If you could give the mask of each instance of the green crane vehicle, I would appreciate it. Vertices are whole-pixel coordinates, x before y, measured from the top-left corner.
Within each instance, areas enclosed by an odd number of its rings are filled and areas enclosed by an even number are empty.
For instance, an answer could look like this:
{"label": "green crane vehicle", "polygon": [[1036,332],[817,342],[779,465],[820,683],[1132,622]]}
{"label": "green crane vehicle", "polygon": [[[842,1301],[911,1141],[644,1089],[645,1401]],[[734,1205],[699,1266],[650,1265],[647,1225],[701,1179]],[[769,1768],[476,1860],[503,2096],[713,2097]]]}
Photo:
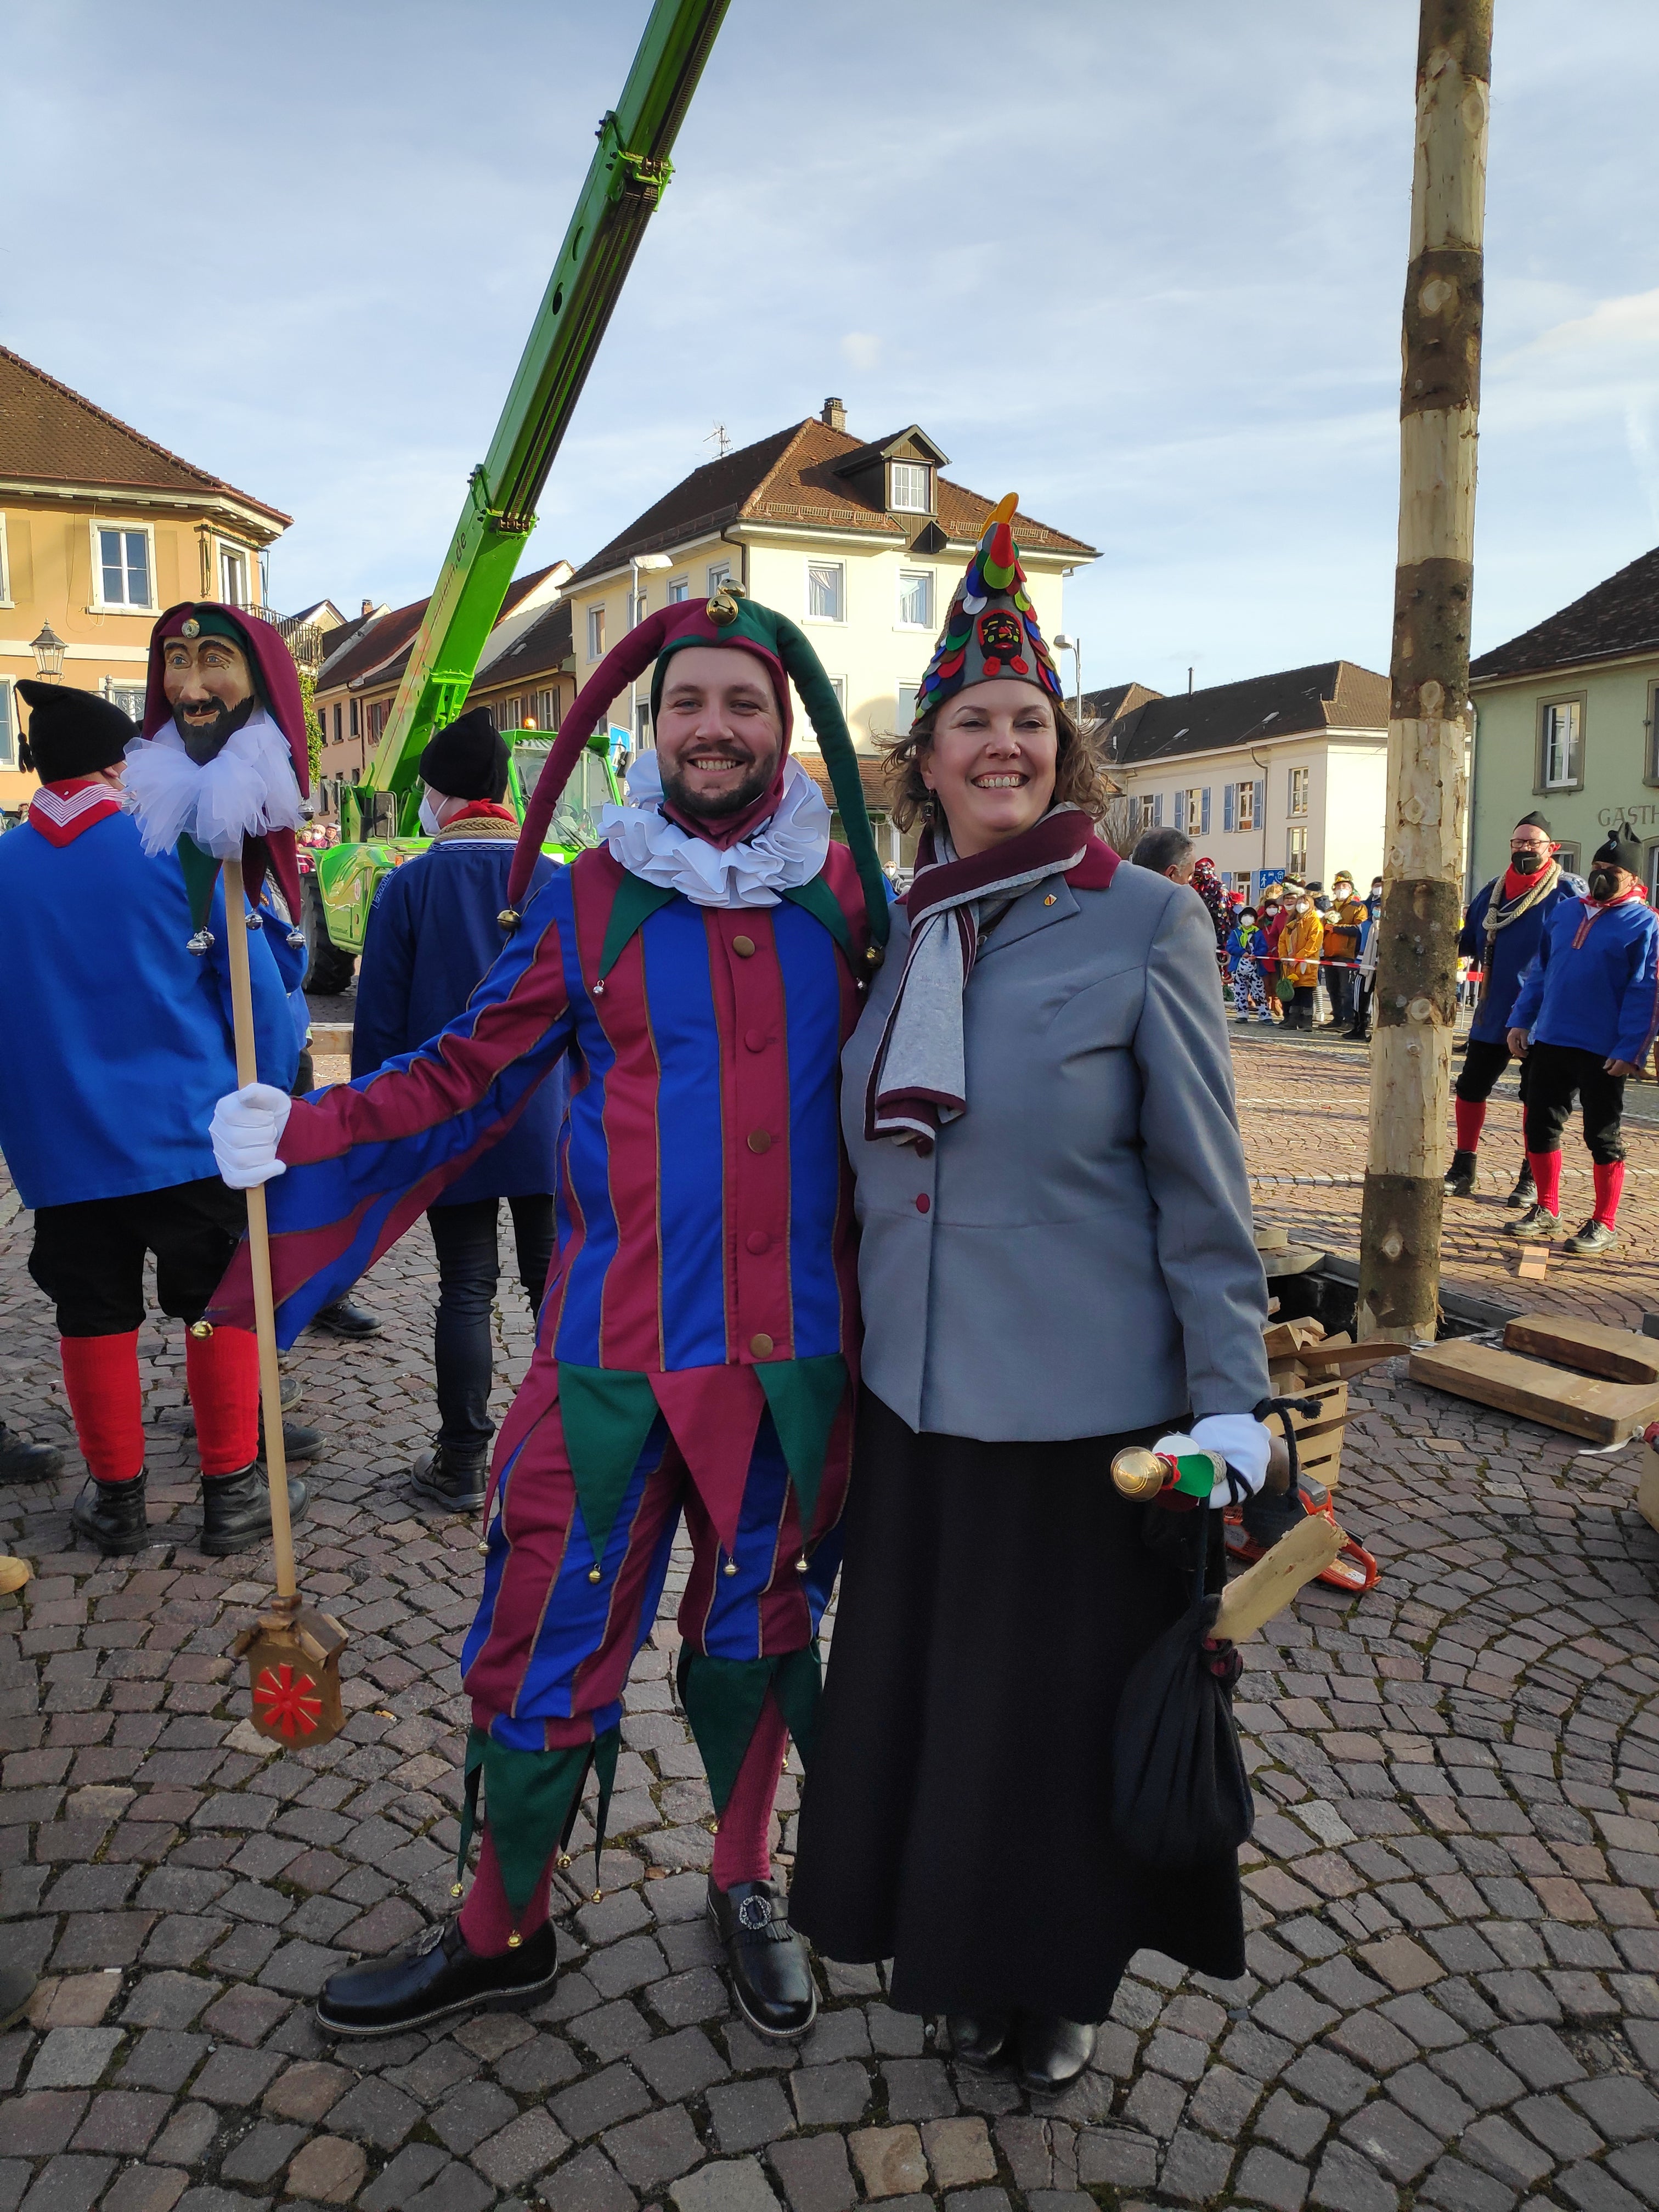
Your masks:
{"label": "green crane vehicle", "polygon": [[[363,941],[374,890],[382,875],[428,847],[416,825],[421,792],[416,765],[433,730],[461,711],[536,516],[534,510],[647,223],[672,173],[669,155],[730,0],[655,0],[618,104],[598,126],[599,143],[487,454],[471,473],[457,526],[380,742],[362,781],[342,789],[339,842],[318,851],[305,884],[304,925],[311,951],[307,983],[318,990],[343,989]],[[591,774],[545,850],[567,862],[579,848],[591,799],[617,796],[616,736],[595,733]],[[550,734],[502,732],[512,751],[508,801],[520,814],[550,746]]]}

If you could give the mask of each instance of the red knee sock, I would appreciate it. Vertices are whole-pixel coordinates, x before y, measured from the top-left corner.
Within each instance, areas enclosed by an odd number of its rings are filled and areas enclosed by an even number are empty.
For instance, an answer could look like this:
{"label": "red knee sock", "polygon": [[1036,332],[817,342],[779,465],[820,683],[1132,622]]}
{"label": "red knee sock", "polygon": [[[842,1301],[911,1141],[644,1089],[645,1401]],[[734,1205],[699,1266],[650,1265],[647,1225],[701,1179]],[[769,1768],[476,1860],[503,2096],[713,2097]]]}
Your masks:
{"label": "red knee sock", "polygon": [[186,1384],[197,1425],[198,1450],[203,1474],[209,1478],[240,1472],[252,1463],[258,1455],[259,1402],[257,1339],[249,1330],[220,1326],[204,1338],[187,1333],[185,1343]]}
{"label": "red knee sock", "polygon": [[506,1952],[514,1931],[523,1937],[534,1934],[548,1919],[552,1859],[549,1861],[523,1913],[515,1917],[506,1893],[492,1838],[486,1825],[476,1877],[459,1915],[460,1930],[468,1947],[477,1956],[497,1956]]}
{"label": "red knee sock", "polygon": [[1459,1097],[1454,1097],[1456,1150],[1472,1153],[1476,1152],[1487,1109],[1486,1101],[1467,1101]]}
{"label": "red knee sock", "polygon": [[1593,1164],[1595,1197],[1594,1218],[1610,1229],[1615,1225],[1625,1171],[1625,1163],[1621,1161],[1609,1164]]}
{"label": "red knee sock", "polygon": [[716,1887],[724,1891],[741,1881],[766,1881],[770,1875],[769,1837],[775,1802],[788,1741],[787,1724],[775,1698],[769,1693],[728,1800],[720,1817],[712,1871]]}
{"label": "red knee sock", "polygon": [[136,1329],[126,1334],[60,1339],[60,1361],[81,1450],[92,1475],[102,1482],[125,1482],[134,1479],[143,1471],[145,1454]]}
{"label": "red knee sock", "polygon": [[1562,1155],[1559,1150],[1546,1153],[1528,1152],[1527,1158],[1532,1170],[1537,1194],[1537,1203],[1544,1211],[1559,1216]]}

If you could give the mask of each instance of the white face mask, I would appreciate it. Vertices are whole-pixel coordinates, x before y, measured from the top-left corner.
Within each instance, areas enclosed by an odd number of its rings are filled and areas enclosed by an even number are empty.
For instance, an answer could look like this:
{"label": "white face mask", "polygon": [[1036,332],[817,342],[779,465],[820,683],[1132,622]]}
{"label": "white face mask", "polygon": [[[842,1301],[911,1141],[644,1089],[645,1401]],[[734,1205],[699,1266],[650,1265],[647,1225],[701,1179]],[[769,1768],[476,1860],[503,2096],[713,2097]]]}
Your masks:
{"label": "white face mask", "polygon": [[436,837],[440,833],[441,826],[434,810],[434,795],[428,787],[423,797],[418,812],[419,825],[429,837]]}

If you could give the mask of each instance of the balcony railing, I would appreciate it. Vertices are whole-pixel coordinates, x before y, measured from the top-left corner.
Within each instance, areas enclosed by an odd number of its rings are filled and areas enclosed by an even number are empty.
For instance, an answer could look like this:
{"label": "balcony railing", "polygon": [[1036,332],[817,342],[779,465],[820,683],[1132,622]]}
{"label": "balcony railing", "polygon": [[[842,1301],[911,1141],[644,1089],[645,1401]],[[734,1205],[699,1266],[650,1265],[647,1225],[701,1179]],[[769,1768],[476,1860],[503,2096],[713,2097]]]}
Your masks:
{"label": "balcony railing", "polygon": [[297,665],[314,672],[325,658],[327,633],[317,626],[294,617],[283,615],[268,607],[261,606],[240,610],[276,629],[288,647]]}

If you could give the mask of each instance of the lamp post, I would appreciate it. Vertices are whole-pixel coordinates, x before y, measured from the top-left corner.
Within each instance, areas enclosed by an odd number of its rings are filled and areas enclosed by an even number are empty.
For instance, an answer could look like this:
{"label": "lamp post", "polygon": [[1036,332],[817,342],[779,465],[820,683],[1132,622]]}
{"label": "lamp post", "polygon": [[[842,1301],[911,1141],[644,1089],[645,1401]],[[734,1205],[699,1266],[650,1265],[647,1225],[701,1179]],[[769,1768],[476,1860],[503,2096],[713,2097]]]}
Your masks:
{"label": "lamp post", "polygon": [[66,646],[65,641],[57,635],[47,619],[30,645],[40,681],[55,684],[61,680]]}
{"label": "lamp post", "polygon": [[[629,629],[635,627],[641,619],[640,577],[642,573],[654,573],[669,569],[673,564],[666,554],[654,553],[630,557],[631,579]],[[636,696],[636,680],[630,680],[630,742],[636,754],[640,749]]]}
{"label": "lamp post", "polygon": [[1080,729],[1083,719],[1082,691],[1080,665],[1081,639],[1062,632],[1054,636],[1053,644],[1055,650],[1072,653],[1074,662],[1075,718]]}

